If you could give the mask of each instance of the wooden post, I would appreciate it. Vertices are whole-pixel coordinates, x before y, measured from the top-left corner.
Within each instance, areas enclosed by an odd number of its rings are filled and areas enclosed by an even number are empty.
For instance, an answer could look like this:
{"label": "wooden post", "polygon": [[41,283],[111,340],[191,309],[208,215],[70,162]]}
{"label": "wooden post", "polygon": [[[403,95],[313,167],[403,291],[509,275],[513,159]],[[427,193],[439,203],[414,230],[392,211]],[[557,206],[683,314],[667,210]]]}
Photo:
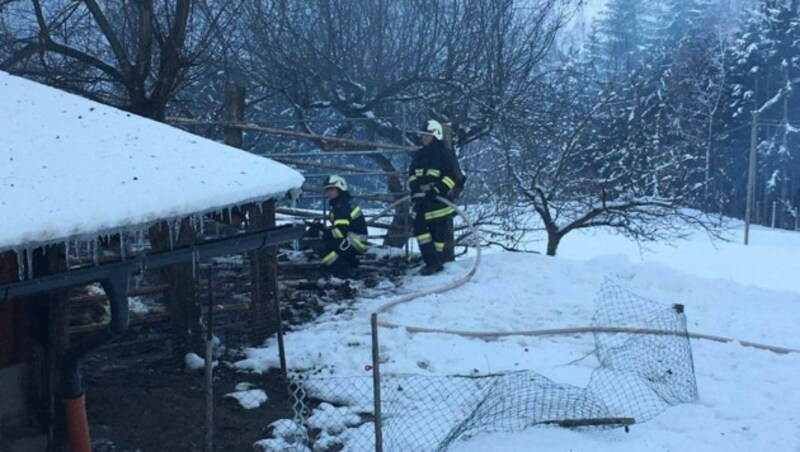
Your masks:
{"label": "wooden post", "polygon": [[[66,450],[66,427],[62,402],[61,365],[62,359],[69,344],[67,290],[60,290],[38,294],[29,301],[35,306],[31,311],[33,343],[32,372],[36,375],[32,378],[31,387],[39,419],[48,429],[48,450]],[[66,271],[66,248],[62,245],[51,245],[26,252],[32,252],[33,277],[41,277]]]}
{"label": "wooden post", "polygon": [[382,405],[380,379],[380,361],[379,346],[377,313],[371,313],[372,358],[373,385],[375,440],[375,452],[383,452],[382,429]]}
{"label": "wooden post", "polygon": [[744,245],[749,245],[749,232],[753,205],[755,194],[755,187],[757,147],[757,137],[758,111],[752,111],[751,138],[748,171],[746,199],[745,218]]}
{"label": "wooden post", "polygon": [[[0,305],[0,369],[16,364],[28,362],[30,350],[28,331],[27,305],[23,302],[17,301]],[[19,272],[16,252],[8,251],[0,253],[0,285],[18,281]]]}
{"label": "wooden post", "polygon": [[[280,315],[277,294],[277,248],[273,247],[265,250],[256,250],[249,253],[251,285],[251,303],[250,316],[251,330],[256,341],[261,342],[280,329],[280,324],[270,323],[270,317],[276,318],[280,323]],[[247,231],[256,231],[276,227],[275,210],[275,201],[269,201],[260,205],[252,204],[245,207],[248,219],[246,227]],[[225,89],[225,117],[228,122],[240,123],[244,121],[245,97],[245,90],[241,87],[230,85]],[[241,128],[231,127],[225,127],[225,144],[241,149],[243,142],[243,134]],[[282,368],[285,369],[283,352],[281,351]],[[282,337],[279,337],[279,345],[282,350]]]}
{"label": "wooden post", "polygon": [[[240,123],[244,121],[245,98],[245,91],[243,87],[232,85],[228,85],[225,90],[224,104],[225,106],[225,120],[228,122]],[[225,126],[225,143],[230,146],[238,148],[242,148],[243,137],[242,130],[240,128]]]}
{"label": "wooden post", "polygon": [[[279,330],[278,325],[270,321],[270,317],[277,317],[278,302],[277,295],[277,247],[252,251],[248,253],[250,264],[251,292],[250,319],[252,332],[256,341],[261,342]],[[275,201],[267,201],[260,205],[251,204],[246,207],[248,221],[246,229],[250,231],[257,231],[275,227],[276,222]]]}
{"label": "wooden post", "polygon": [[214,431],[213,422],[213,326],[214,292],[215,288],[214,280],[215,276],[213,265],[209,268],[208,275],[208,306],[206,331],[205,366],[204,370],[206,389],[206,419],[205,452],[213,452],[213,433]]}
{"label": "wooden post", "polygon": [[[451,262],[455,260],[454,239],[454,219],[451,217],[445,221],[444,228],[445,226],[445,236],[444,247],[441,256],[442,262]],[[452,146],[452,128],[451,124],[447,123],[443,125],[443,143],[450,152],[454,152]],[[456,202],[454,198],[452,202]]]}

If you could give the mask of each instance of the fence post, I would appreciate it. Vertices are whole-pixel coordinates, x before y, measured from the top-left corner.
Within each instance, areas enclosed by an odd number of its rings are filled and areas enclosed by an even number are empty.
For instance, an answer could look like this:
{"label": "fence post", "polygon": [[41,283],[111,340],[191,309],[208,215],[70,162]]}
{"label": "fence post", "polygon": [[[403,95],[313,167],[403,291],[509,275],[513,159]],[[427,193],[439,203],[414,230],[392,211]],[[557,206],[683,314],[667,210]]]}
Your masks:
{"label": "fence post", "polygon": [[776,201],[773,201],[772,205],[772,209],[771,226],[774,230],[775,227],[776,219],[776,213],[777,205]]}
{"label": "fence post", "polygon": [[[455,260],[455,248],[454,225],[454,218],[450,217],[445,221],[443,226],[445,230],[444,235],[444,247],[441,254],[441,258],[443,262],[451,262]],[[446,122],[443,126],[444,143],[449,152],[454,153],[452,142],[452,125]],[[453,202],[455,202],[455,195],[453,198]]]}
{"label": "fence post", "polygon": [[206,395],[206,427],[205,452],[213,452],[213,319],[214,297],[214,272],[213,265],[209,267],[208,282],[208,307],[206,332],[205,357],[205,373]]}
{"label": "fence post", "polygon": [[379,344],[378,337],[377,313],[371,313],[371,320],[372,342],[372,356],[373,386],[374,408],[375,442],[375,452],[383,452],[382,435],[381,393],[380,382]]}
{"label": "fence post", "polygon": [[749,241],[749,232],[751,220],[751,216],[755,195],[756,164],[757,154],[758,110],[752,111],[751,138],[749,157],[746,197],[745,216],[744,245],[748,245]]}
{"label": "fence post", "polygon": [[[238,123],[243,122],[244,117],[245,99],[245,91],[243,87],[232,85],[228,85],[225,89],[224,105],[225,111],[225,121],[231,123]],[[241,148],[243,140],[242,129],[235,127],[226,126],[224,129],[226,144],[234,147]]]}

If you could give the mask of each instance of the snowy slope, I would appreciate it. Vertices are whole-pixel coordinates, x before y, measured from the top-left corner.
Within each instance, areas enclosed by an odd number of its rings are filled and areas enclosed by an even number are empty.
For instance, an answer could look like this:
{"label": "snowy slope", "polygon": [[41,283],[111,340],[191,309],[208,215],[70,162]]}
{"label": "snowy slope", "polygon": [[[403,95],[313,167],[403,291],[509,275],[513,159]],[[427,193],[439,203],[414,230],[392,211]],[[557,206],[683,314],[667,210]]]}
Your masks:
{"label": "snowy slope", "polygon": [[[476,331],[511,331],[588,326],[595,309],[595,298],[604,279],[609,276],[632,292],[665,305],[684,303],[690,331],[800,349],[800,282],[788,276],[797,270],[797,257],[800,253],[800,233],[754,228],[750,247],[742,246],[739,234],[730,242],[710,243],[704,235],[670,246],[658,245],[643,253],[622,238],[604,233],[568,236],[557,259],[535,254],[489,253],[475,276],[468,284],[444,294],[422,298],[393,308],[381,319],[405,325]],[[800,377],[800,354],[778,354],[731,343],[692,340],[699,396],[697,402],[671,407],[647,422],[635,425],[628,434],[620,429],[575,431],[553,427],[532,427],[521,432],[482,434],[455,443],[448,450],[462,452],[489,451],[705,451],[800,451]],[[410,333],[400,330],[380,329],[382,372],[419,375],[486,374],[517,370],[532,370],[556,382],[585,387],[592,370],[598,365],[591,335],[533,337],[520,335],[484,340],[445,334]],[[285,339],[289,367],[303,369],[324,369],[327,376],[370,376],[364,366],[370,362],[369,314],[394,297],[360,300],[351,312],[332,312],[303,330],[289,333]],[[472,261],[468,258],[449,265],[445,273],[427,278],[410,275],[399,292],[440,285],[467,271]],[[253,350],[240,367],[254,369],[278,366],[277,347],[273,340],[261,349]]]}

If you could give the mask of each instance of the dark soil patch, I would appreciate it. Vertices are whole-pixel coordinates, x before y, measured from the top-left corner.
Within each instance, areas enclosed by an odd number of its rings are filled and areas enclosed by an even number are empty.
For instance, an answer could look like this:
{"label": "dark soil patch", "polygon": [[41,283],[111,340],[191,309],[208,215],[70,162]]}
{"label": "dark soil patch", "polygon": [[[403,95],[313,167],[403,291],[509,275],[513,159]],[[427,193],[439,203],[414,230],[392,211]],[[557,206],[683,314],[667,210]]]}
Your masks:
{"label": "dark soil patch", "polygon": [[[169,350],[170,322],[133,325],[124,337],[87,357],[82,365],[87,391],[87,411],[95,452],[205,451],[206,425],[206,388],[203,371],[187,372],[182,358],[176,359]],[[225,347],[224,354],[213,374],[213,451],[252,451],[254,443],[269,436],[268,426],[274,421],[293,417],[287,388],[278,370],[263,374],[238,372],[227,364],[242,358],[238,349],[253,344],[247,323],[236,317],[228,318],[214,314],[214,333],[220,337]],[[351,281],[331,280],[321,266],[288,266],[281,271],[283,327],[286,331],[315,319],[326,309],[347,310],[357,296],[379,294],[382,281],[391,281],[397,285],[405,273],[408,264],[402,257],[368,262],[356,271]],[[256,408],[246,410],[236,400],[225,395],[234,392],[237,384],[246,382],[266,392],[268,400]],[[244,272],[231,272],[231,293],[218,295],[217,303],[235,299],[235,290],[246,291],[248,281]],[[225,288],[228,276],[218,274],[219,288]]]}
{"label": "dark soil patch", "polygon": [[[95,451],[192,451],[205,450],[206,420],[206,388],[202,371],[190,373],[172,360],[163,359],[122,364],[101,363],[96,357],[86,366],[99,365],[87,373],[87,409]],[[223,366],[214,370],[213,419],[213,450],[226,451],[252,451],[254,442],[266,437],[265,430],[270,423],[278,419],[291,417],[287,394],[279,372],[263,375],[242,373]],[[236,400],[224,395],[235,391],[236,384],[248,382],[255,388],[265,390],[269,400],[255,409],[244,409]]]}

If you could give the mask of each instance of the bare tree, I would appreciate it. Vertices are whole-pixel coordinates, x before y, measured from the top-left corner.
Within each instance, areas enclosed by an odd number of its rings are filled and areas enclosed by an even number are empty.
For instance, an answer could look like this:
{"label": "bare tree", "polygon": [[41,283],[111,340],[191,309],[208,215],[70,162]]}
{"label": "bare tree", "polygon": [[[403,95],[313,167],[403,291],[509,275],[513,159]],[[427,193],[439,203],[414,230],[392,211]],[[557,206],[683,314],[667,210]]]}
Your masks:
{"label": "bare tree", "polygon": [[161,2],[150,0],[113,2],[53,0],[44,3],[39,0],[32,0],[27,8],[16,4],[15,35],[12,39],[13,47],[0,63],[0,69],[35,79],[156,120],[163,120],[169,103],[208,55],[215,37],[220,33],[219,20],[228,9],[236,6],[238,0],[227,0],[223,2],[203,2],[199,0],[177,0]]}
{"label": "bare tree", "polygon": [[701,226],[714,233],[702,213],[685,209],[687,201],[703,191],[703,185],[694,182],[704,169],[692,158],[670,147],[661,146],[652,124],[656,110],[650,105],[651,99],[641,93],[647,83],[643,77],[633,76],[615,91],[595,91],[577,72],[566,71],[556,74],[543,88],[550,87],[550,99],[555,99],[547,110],[538,110],[537,128],[528,128],[529,120],[520,119],[516,124],[511,124],[498,135],[508,177],[520,197],[520,204],[531,206],[539,216],[547,236],[547,254],[554,256],[563,237],[574,230],[595,227],[608,227],[639,241],[652,241],[680,237],[686,234],[688,225]]}
{"label": "bare tree", "polygon": [[[407,132],[417,130],[424,119],[433,117],[453,125],[453,144],[457,154],[464,145],[488,134],[494,124],[530,87],[537,75],[538,66],[550,50],[556,33],[570,16],[572,0],[536,0],[528,2],[513,1],[451,0],[397,2],[386,0],[315,0],[304,2],[285,0],[250,2],[244,15],[247,33],[241,63],[263,91],[263,99],[279,99],[289,107],[306,132],[344,136],[365,136],[394,143],[414,144],[416,138]],[[311,120],[318,117],[358,118],[359,126],[349,123],[335,130],[312,130]],[[394,173],[402,160],[374,154],[371,161],[383,172]],[[387,191],[401,194],[404,185],[398,177],[387,177]],[[403,214],[397,210],[395,224]]]}
{"label": "bare tree", "polygon": [[[409,112],[424,111],[425,115],[434,114],[455,124],[457,147],[486,134],[493,120],[529,88],[536,75],[537,66],[547,55],[555,35],[569,16],[568,0],[537,0],[523,6],[516,1],[443,0],[432,2],[403,2],[346,0],[342,1],[320,0],[300,3],[287,0],[274,0],[251,3],[244,17],[249,19],[247,40],[250,48],[243,63],[266,90],[278,93],[303,116],[330,111],[345,117],[367,118],[395,116],[403,106]],[[399,142],[404,139],[402,124],[390,121],[375,120],[368,125],[381,136]]]}

